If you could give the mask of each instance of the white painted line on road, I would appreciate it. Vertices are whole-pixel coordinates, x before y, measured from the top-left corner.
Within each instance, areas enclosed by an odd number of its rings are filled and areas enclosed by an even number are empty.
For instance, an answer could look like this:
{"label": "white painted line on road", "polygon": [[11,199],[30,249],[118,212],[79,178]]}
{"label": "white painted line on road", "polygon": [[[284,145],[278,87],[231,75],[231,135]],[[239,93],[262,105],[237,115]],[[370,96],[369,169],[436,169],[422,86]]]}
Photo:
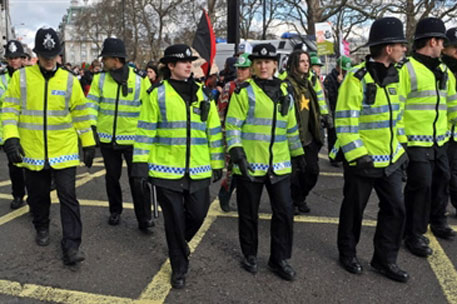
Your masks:
{"label": "white painted line on road", "polygon": [[4,180],[6,181],[1,181],[0,183],[0,187],[7,186],[7,185],[11,185],[11,181],[9,180]]}

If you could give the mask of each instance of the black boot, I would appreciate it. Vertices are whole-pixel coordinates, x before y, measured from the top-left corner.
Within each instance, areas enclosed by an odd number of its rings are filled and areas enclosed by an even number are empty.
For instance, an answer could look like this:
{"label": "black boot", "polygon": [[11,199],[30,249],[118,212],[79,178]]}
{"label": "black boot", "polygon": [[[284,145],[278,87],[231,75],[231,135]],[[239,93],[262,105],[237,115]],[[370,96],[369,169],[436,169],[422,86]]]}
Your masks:
{"label": "black boot", "polygon": [[269,269],[274,273],[283,279],[288,281],[292,281],[295,279],[296,273],[292,267],[288,264],[286,260],[282,260],[278,262],[274,262],[271,260],[269,260],[268,265]]}
{"label": "black boot", "polygon": [[79,249],[75,248],[71,248],[69,249],[64,251],[63,254],[63,263],[66,265],[75,265],[85,260],[85,256],[84,255]]}
{"label": "black boot", "polygon": [[41,229],[37,231],[36,240],[37,245],[42,246],[48,246],[50,243],[49,233],[49,229]]}
{"label": "black boot", "polygon": [[14,210],[19,208],[25,205],[25,202],[22,197],[13,197],[15,198],[11,201],[10,206],[10,208]]}

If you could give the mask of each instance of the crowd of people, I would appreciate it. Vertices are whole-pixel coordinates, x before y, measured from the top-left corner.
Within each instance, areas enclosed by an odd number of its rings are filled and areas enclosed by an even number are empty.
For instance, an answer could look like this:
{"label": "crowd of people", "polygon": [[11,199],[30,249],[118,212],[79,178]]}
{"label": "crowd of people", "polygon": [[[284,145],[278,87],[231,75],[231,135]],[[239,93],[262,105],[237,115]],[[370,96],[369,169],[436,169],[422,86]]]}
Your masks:
{"label": "crowd of people", "polygon": [[188,271],[190,250],[188,244],[202,225],[210,205],[209,185],[223,178],[218,195],[221,209],[227,212],[233,208],[228,204],[235,188],[242,256],[241,267],[252,274],[258,272],[258,211],[263,188],[267,189],[272,210],[269,269],[284,280],[293,281],[297,274],[288,261],[293,253],[293,215],[311,212],[306,200],[319,178],[319,152],[324,145],[326,132],[331,164],[344,169],[344,188],[338,227],[337,244],[340,265],[350,273],[359,274],[364,271],[355,251],[359,241],[364,210],[373,188],[380,200],[371,266],[382,275],[399,282],[408,282],[409,274],[397,265],[397,256],[403,241],[407,249],[416,256],[427,257],[433,254],[425,233],[429,225],[435,237],[452,240],[456,233],[447,225],[446,210],[449,195],[453,206],[457,205],[456,143],[457,103],[456,82],[457,64],[457,27],[447,30],[440,19],[426,18],[418,22],[410,55],[405,57],[408,43],[400,19],[386,16],[372,23],[368,41],[370,55],[360,64],[352,67],[351,58],[339,56],[336,67],[322,80],[320,74],[321,61],[316,53],[308,52],[303,44],[297,45],[280,71],[277,49],[269,43],[256,44],[250,53],[242,53],[228,59],[224,70],[205,79],[193,79],[192,62],[197,59],[188,45],[176,44],[166,48],[158,66],[151,62],[142,70],[130,65],[122,39],[108,38],[103,43],[100,62],[95,59],[87,70],[78,70],[62,62],[59,38],[52,28],[41,28],[36,34],[34,51],[38,56],[38,64],[26,67],[22,45],[13,39],[6,46],[7,67],[1,75],[0,92],[3,148],[7,155],[13,193],[12,210],[25,206],[25,193],[36,231],[36,242],[40,247],[50,244],[49,229],[50,192],[54,181],[61,207],[63,261],[67,266],[79,263],[86,258],[80,249],[82,224],[75,192],[75,179],[81,146],[83,163],[90,168],[98,148],[101,153],[106,171],[105,181],[109,207],[108,225],[120,225],[123,201],[120,181],[123,160],[126,164],[139,231],[149,234],[154,225],[151,209],[151,196],[156,197],[162,211],[172,273],[171,286],[183,289]]}

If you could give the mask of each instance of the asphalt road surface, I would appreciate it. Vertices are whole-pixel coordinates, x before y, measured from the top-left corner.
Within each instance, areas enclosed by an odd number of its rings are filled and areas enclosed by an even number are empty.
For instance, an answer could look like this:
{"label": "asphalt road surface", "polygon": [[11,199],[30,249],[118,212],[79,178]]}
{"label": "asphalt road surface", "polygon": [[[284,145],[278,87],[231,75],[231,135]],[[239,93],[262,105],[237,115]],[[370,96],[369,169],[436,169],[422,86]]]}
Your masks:
{"label": "asphalt road surface", "polygon": [[[457,303],[457,241],[453,242],[438,240],[429,234],[434,254],[427,259],[417,258],[402,248],[397,263],[411,274],[410,282],[404,284],[391,281],[374,272],[369,265],[373,249],[372,242],[377,211],[377,197],[373,194],[365,212],[365,220],[357,255],[364,267],[363,275],[353,275],[343,270],[337,263],[336,233],[343,186],[342,169],[329,166],[323,149],[320,162],[321,172],[318,183],[308,200],[312,213],[295,217],[293,258],[289,262],[297,270],[297,279],[293,282],[282,281],[267,269],[269,250],[269,229],[271,212],[267,195],[262,198],[259,231],[259,273],[253,275],[243,270],[239,263],[241,256],[238,240],[237,211],[226,213],[221,211],[216,196],[220,184],[211,185],[212,204],[207,218],[201,229],[190,245],[192,251],[186,289],[173,291],[169,283],[170,271],[162,216],[157,220],[153,235],[145,235],[138,231],[125,169],[122,177],[124,208],[120,226],[108,226],[107,221],[109,215],[102,159],[98,157],[93,168],[78,167],[77,180],[77,194],[81,207],[83,226],[83,238],[82,249],[88,258],[77,267],[65,267],[61,260],[60,240],[61,234],[58,200],[54,190],[50,225],[51,244],[47,247],[39,247],[34,243],[35,233],[27,206],[14,211],[8,207],[12,198],[5,154],[0,152],[0,303],[67,303],[72,304],[171,303]],[[457,228],[456,210],[449,210],[449,223]],[[231,204],[235,206],[233,197]]]}

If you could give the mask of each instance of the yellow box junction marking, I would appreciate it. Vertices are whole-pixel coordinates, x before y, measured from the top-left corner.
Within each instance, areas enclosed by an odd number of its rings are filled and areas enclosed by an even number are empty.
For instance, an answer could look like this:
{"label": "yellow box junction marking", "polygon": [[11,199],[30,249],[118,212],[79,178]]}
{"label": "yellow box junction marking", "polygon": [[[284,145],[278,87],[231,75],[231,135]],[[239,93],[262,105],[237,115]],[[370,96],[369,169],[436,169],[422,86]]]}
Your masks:
{"label": "yellow box junction marking", "polygon": [[[49,301],[58,303],[75,304],[146,304],[164,303],[171,289],[170,280],[171,271],[169,259],[167,259],[153,278],[152,282],[144,289],[139,298],[135,299],[70,290],[32,284],[26,284],[5,280],[0,280],[0,294],[8,295],[23,298],[30,298],[42,301]],[[457,273],[454,266],[434,236],[429,233],[430,246],[435,252],[428,260],[434,273],[437,278],[446,298],[449,303],[457,303]],[[219,208],[218,199],[212,202],[206,219],[201,228],[189,245],[191,252],[194,252],[217,217],[224,217],[235,218],[239,215],[235,212],[224,213]],[[338,224],[338,217],[304,216],[294,216],[294,222],[307,223]],[[95,178],[106,174],[105,170],[100,170],[92,174],[87,172],[77,175],[76,187],[82,186]],[[0,226],[28,212],[28,205],[4,215],[0,219]],[[79,199],[80,205],[85,206],[108,207],[108,201],[89,200]],[[376,220],[363,220],[362,226],[376,226]],[[334,172],[321,172],[320,175],[331,176],[342,176],[342,173]],[[263,220],[270,220],[272,215],[261,213],[258,217]],[[55,190],[51,196],[53,203],[59,202]],[[124,203],[125,209],[133,209],[133,203]],[[0,193],[0,199],[10,199],[10,195]],[[8,181],[2,181],[0,185],[9,185]],[[454,230],[457,225],[453,225]]]}

